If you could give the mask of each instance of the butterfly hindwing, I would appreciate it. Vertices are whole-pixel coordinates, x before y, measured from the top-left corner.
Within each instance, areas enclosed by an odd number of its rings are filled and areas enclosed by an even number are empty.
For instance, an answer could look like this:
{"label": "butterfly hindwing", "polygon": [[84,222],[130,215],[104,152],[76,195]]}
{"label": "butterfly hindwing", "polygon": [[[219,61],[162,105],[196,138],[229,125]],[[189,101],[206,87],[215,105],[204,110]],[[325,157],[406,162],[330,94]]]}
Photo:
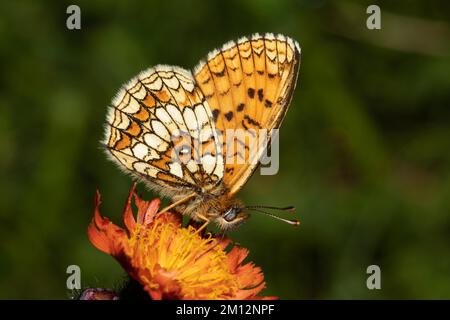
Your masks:
{"label": "butterfly hindwing", "polygon": [[223,165],[221,148],[217,136],[209,105],[189,71],[180,68],[167,66],[157,66],[141,73],[127,84],[119,91],[108,112],[104,144],[112,158],[129,172],[150,183],[150,186],[163,188],[164,193],[176,193],[192,191],[201,188],[210,189],[221,181],[223,174]]}

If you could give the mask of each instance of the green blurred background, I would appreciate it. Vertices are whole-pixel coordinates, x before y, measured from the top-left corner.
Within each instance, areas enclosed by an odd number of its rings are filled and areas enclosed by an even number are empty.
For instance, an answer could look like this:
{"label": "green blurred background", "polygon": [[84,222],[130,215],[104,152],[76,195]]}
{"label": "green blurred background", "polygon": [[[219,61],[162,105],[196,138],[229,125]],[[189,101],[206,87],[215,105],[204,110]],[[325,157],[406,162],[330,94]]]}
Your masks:
{"label": "green blurred background", "polygon": [[[380,2],[382,30],[369,31],[366,27],[368,1],[193,1],[126,1],[115,3],[109,1],[43,2],[31,1],[2,1],[0,5],[0,298],[64,299],[69,296],[66,286],[66,267],[74,263],[82,269],[82,285],[86,287],[112,287],[120,283],[123,273],[119,265],[110,257],[96,250],[87,239],[86,228],[92,216],[94,191],[99,188],[103,197],[102,213],[120,224],[123,205],[132,181],[108,161],[99,147],[107,105],[121,84],[149,66],[161,63],[191,68],[209,51],[229,40],[256,32],[284,33],[298,40],[302,48],[302,62],[297,90],[281,131],[281,159],[279,175],[273,176],[254,176],[238,196],[248,204],[296,205],[302,225],[299,229],[257,215],[230,236],[250,249],[250,259],[264,269],[268,287],[265,293],[286,299],[417,298],[450,298],[450,48],[449,3],[433,1]],[[66,7],[74,3],[81,7],[82,29],[71,31],[66,28]],[[381,266],[382,290],[368,290],[366,268],[373,263]],[[141,184],[138,189],[148,198],[154,197]]]}

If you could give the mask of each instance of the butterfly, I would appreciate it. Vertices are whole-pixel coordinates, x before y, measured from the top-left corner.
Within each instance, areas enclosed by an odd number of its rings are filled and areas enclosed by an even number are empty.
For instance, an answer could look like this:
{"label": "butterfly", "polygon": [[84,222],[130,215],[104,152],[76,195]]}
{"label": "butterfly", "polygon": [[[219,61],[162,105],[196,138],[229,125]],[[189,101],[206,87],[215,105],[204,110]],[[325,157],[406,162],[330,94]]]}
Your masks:
{"label": "butterfly", "polygon": [[[173,203],[160,212],[175,208],[198,222],[204,221],[205,225],[213,221],[223,230],[238,226],[250,216],[245,212],[247,208],[257,209],[262,207],[246,207],[234,197],[257,168],[263,151],[270,139],[270,130],[279,128],[288,108],[296,85],[300,61],[300,47],[296,41],[286,36],[268,33],[261,35],[257,34],[224,44],[220,49],[215,49],[191,71],[176,66],[158,65],[142,72],[123,86],[119,91],[108,108],[104,139],[102,143],[111,159],[122,169],[145,183],[162,196],[170,198]],[[251,133],[243,138],[236,136],[230,139],[224,137],[229,130],[241,130]],[[269,135],[264,148],[254,148],[262,135]],[[278,218],[294,224],[298,221]]]}

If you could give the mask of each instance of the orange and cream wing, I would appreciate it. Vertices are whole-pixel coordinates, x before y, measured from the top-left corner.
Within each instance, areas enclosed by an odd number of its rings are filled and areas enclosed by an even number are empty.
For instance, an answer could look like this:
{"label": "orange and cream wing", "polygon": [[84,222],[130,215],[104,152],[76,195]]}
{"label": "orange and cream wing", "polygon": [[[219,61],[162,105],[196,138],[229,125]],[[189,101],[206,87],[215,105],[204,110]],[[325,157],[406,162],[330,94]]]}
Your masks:
{"label": "orange and cream wing", "polygon": [[105,137],[103,143],[112,159],[128,172],[147,182],[153,187],[162,187],[166,194],[203,189],[208,190],[222,181],[224,168],[221,147],[217,136],[208,101],[196,85],[191,72],[177,67],[159,65],[143,72],[126,84],[118,93],[108,110]]}
{"label": "orange and cream wing", "polygon": [[[220,49],[212,51],[194,70],[194,76],[197,83],[209,104],[217,128],[222,135],[223,149],[223,154],[225,161],[225,169],[223,181],[228,188],[231,195],[239,191],[257,167],[264,150],[259,144],[259,135],[279,127],[285,115],[293,93],[296,83],[300,61],[300,48],[297,42],[288,37],[281,35],[266,34],[262,35],[255,34],[251,37],[229,42]],[[227,129],[233,129],[236,134],[231,139]],[[240,135],[238,129],[245,132]]]}

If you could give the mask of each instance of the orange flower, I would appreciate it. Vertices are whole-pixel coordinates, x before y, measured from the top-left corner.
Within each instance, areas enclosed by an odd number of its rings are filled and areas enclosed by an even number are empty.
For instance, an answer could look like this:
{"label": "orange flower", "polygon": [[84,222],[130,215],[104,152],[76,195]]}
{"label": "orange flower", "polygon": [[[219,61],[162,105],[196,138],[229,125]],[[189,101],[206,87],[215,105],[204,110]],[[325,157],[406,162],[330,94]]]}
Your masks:
{"label": "orange flower", "polygon": [[[192,226],[183,227],[181,214],[167,212],[157,215],[161,200],[156,199],[149,202],[141,199],[134,193],[135,184],[131,190],[126,204],[123,217],[126,230],[115,225],[106,218],[101,217],[99,212],[100,194],[96,193],[94,218],[88,228],[88,235],[91,242],[98,249],[115,257],[132,278],[139,282],[152,299],[272,299],[276,297],[260,297],[256,296],[265,286],[264,277],[260,268],[251,263],[243,264],[243,260],[248,256],[248,250],[235,246],[228,252],[224,251],[230,241],[214,237],[210,234],[205,238]],[[137,210],[137,219],[133,218],[132,203],[133,194]]]}

